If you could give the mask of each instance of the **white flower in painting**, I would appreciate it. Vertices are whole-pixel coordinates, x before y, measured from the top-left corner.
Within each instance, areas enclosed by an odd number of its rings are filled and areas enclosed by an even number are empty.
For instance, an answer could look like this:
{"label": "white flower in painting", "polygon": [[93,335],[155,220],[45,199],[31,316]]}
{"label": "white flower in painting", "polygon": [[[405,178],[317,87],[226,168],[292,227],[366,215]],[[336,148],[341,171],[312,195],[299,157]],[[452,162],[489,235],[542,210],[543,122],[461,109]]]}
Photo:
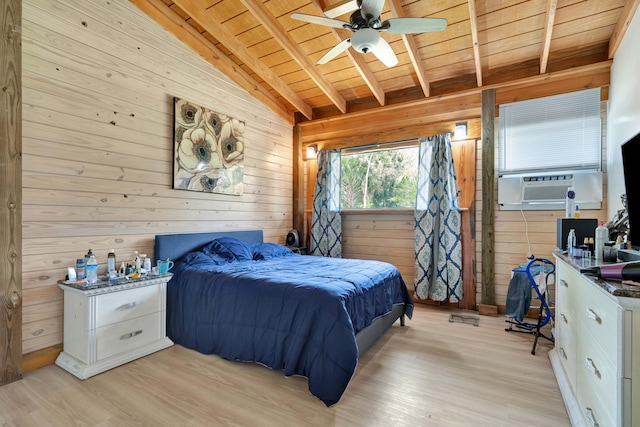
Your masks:
{"label": "white flower in painting", "polygon": [[202,119],[203,115],[202,108],[190,103],[187,101],[180,99],[176,100],[175,113],[176,117],[175,117],[177,124],[185,128],[192,128],[199,125]]}
{"label": "white flower in painting", "polygon": [[209,110],[205,110],[204,119],[205,124],[208,130],[212,133],[217,137],[220,137],[221,130],[224,124],[229,121],[229,117]]}
{"label": "white flower in painting", "polygon": [[213,135],[205,130],[205,127],[197,127],[199,128],[190,129],[184,132],[182,140],[179,145],[177,155],[178,163],[182,168],[191,173],[200,173],[212,169],[220,168],[222,164],[217,148],[217,144]]}
{"label": "white flower in painting", "polygon": [[219,176],[217,172],[213,171],[212,173],[206,174],[197,174],[189,181],[188,189],[194,191],[207,192],[211,193],[215,190],[219,180]]}
{"label": "white flower in painting", "polygon": [[244,151],[244,123],[236,119],[231,119],[223,124],[219,140],[219,151],[226,166],[232,165],[239,162],[243,159]]}

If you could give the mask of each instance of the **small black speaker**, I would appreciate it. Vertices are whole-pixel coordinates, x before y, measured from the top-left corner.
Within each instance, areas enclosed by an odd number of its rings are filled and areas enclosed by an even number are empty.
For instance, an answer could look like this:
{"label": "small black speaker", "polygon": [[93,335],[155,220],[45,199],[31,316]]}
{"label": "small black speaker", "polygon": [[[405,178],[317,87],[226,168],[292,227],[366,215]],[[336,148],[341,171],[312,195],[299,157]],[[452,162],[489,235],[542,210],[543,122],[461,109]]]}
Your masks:
{"label": "small black speaker", "polygon": [[288,233],[286,237],[286,244],[287,246],[298,247],[300,246],[300,242],[298,230],[293,229],[288,232]]}

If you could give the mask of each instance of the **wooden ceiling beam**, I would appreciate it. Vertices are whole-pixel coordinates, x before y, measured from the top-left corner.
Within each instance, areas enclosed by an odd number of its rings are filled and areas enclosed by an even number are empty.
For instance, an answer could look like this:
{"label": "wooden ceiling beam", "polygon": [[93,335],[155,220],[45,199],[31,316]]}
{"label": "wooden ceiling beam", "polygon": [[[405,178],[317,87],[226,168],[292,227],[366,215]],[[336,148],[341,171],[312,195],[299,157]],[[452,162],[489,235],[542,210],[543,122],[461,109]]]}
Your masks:
{"label": "wooden ceiling beam", "polygon": [[548,63],[550,49],[550,45],[553,32],[555,17],[557,6],[557,0],[548,0],[545,23],[544,37],[543,42],[543,47],[540,59],[540,74],[545,74]]}
{"label": "wooden ceiling beam", "polygon": [[[425,97],[430,97],[430,92],[429,81],[424,70],[421,57],[418,50],[414,39],[412,35],[401,34],[401,36],[407,49],[408,54],[420,84]],[[402,5],[399,0],[388,0],[388,4],[390,8],[392,15],[397,18],[403,18],[404,14],[402,9]]]}
{"label": "wooden ceiling beam", "polygon": [[[353,63],[356,69],[363,79],[380,105],[383,106],[386,104],[386,95],[382,87],[364,58],[364,55],[354,52],[351,48],[346,51],[347,55]],[[337,35],[338,40],[340,37],[336,31],[332,31]]]}
{"label": "wooden ceiling beam", "polygon": [[[282,46],[325,94],[336,106],[342,113],[346,113],[347,109],[346,101],[342,96],[322,74],[318,70],[315,64],[309,60],[307,56],[298,45],[284,30],[268,11],[261,0],[240,0],[243,5],[247,8],[254,17]],[[217,37],[217,33],[215,30],[210,32]]]}
{"label": "wooden ceiling beam", "polygon": [[[449,105],[452,111],[459,111],[472,110],[478,106],[467,101],[472,98],[479,99],[483,89],[495,89],[498,96],[501,91],[518,88],[522,89],[542,84],[547,85],[557,81],[567,80],[567,84],[573,90],[583,89],[585,85],[581,80],[575,87],[573,82],[577,81],[576,77],[609,71],[613,61],[609,60],[592,64],[565,69],[565,70],[511,80],[487,85],[481,88],[474,88],[412,101],[331,117],[299,123],[303,144],[316,143],[321,141],[335,129],[351,129],[351,133],[363,123],[370,122],[385,123],[380,117],[384,116],[389,122],[400,122],[412,114],[434,105]],[[467,98],[460,103],[456,103],[456,98]],[[474,117],[468,114],[460,117]]]}
{"label": "wooden ceiling beam", "polygon": [[335,18],[358,9],[357,0],[344,0],[330,7],[323,11],[326,16],[330,18]]}
{"label": "wooden ceiling beam", "polygon": [[637,9],[640,4],[640,0],[627,0],[609,41],[609,47],[608,58],[612,60],[620,44]]}
{"label": "wooden ceiling beam", "polygon": [[[312,108],[285,83],[268,67],[247,52],[245,48],[235,37],[235,35],[228,32],[223,25],[220,19],[206,10],[204,2],[200,0],[174,0],[175,5],[179,7],[193,19],[198,24],[208,32],[213,35],[230,51],[242,61],[252,70],[265,80],[265,82],[280,94],[306,117],[312,119]],[[242,69],[230,59],[233,64],[233,71]],[[264,87],[255,81],[253,90],[258,87]],[[209,46],[215,47],[209,42]],[[227,58],[223,53],[219,54]]]}
{"label": "wooden ceiling beam", "polygon": [[[356,53],[351,49],[347,49],[345,52],[354,65],[356,69],[363,79],[380,105],[385,105],[386,100],[385,93],[383,89],[362,55]],[[347,30],[339,30],[329,27],[330,31],[335,37],[336,41],[341,41],[351,35],[347,34]],[[311,0],[311,3],[317,8],[319,12],[325,14],[319,0]]]}
{"label": "wooden ceiling beam", "polygon": [[241,87],[290,123],[295,123],[294,114],[265,88],[245,72],[208,40],[186,22],[160,0],[130,0],[131,2],[153,20],[166,29]]}
{"label": "wooden ceiling beam", "polygon": [[470,21],[475,65],[477,85],[481,87],[483,83],[482,74],[482,70],[481,59],[479,49],[478,33],[477,18],[477,14],[475,0],[468,0]]}

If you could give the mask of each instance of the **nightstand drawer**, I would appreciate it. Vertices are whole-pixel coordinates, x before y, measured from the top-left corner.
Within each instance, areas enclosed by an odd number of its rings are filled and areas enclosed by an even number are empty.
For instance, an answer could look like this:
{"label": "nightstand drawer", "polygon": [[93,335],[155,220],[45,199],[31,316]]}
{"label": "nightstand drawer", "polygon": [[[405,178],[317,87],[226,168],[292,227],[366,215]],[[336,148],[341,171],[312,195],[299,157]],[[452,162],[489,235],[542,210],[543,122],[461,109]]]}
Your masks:
{"label": "nightstand drawer", "polygon": [[116,323],[157,312],[161,310],[161,293],[158,285],[151,285],[117,292],[100,295],[96,297],[96,322],[95,327],[99,328],[103,326]]}
{"label": "nightstand drawer", "polygon": [[164,313],[157,312],[145,316],[106,326],[97,329],[96,333],[97,341],[97,361],[113,355],[129,351],[160,338],[161,324],[164,318]]}

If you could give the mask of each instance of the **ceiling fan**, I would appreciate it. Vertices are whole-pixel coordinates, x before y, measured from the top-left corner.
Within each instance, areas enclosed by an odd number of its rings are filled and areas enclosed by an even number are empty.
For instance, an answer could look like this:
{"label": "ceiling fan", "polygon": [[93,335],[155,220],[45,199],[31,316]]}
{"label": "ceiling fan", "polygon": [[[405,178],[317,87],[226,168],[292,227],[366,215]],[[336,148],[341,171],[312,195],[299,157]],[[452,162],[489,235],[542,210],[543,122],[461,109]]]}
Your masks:
{"label": "ceiling fan", "polygon": [[440,18],[397,18],[381,21],[381,16],[384,0],[357,0],[359,9],[351,14],[349,23],[339,20],[326,17],[294,13],[290,15],[292,19],[335,28],[343,28],[353,31],[353,35],[349,38],[341,41],[318,60],[318,64],[324,64],[351,47],[362,53],[372,52],[376,57],[388,67],[396,65],[398,60],[393,50],[387,41],[379,35],[381,30],[393,34],[413,34],[425,32],[433,32],[445,29],[447,25],[447,20]]}

